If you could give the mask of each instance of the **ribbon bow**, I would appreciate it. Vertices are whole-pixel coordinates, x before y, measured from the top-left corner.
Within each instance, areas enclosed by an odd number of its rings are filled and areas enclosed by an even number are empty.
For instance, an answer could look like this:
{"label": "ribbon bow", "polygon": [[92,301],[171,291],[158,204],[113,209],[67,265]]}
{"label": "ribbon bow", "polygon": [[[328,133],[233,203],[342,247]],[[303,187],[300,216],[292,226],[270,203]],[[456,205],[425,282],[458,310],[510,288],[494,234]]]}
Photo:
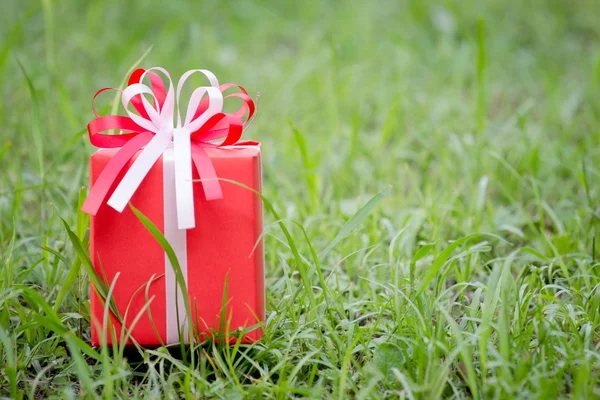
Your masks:
{"label": "ribbon bow", "polygon": [[[96,118],[88,124],[90,142],[98,148],[120,148],[104,169],[93,186],[82,208],[84,212],[95,215],[119,174],[135,154],[141,149],[140,153],[115,189],[107,204],[119,212],[123,210],[151,168],[172,143],[173,148],[175,177],[175,193],[178,229],[195,228],[192,165],[196,168],[207,200],[221,199],[223,195],[214,167],[204,148],[246,144],[253,142],[239,142],[245,126],[255,113],[255,104],[242,86],[229,83],[220,85],[215,75],[206,70],[190,70],[181,76],[175,93],[171,77],[165,69],[156,66],[147,70],[138,69],[131,74],[126,90],[103,88],[93,96],[92,107]],[[108,90],[119,90],[122,94],[121,99],[128,116],[98,116],[93,103],[98,94]],[[182,88],[186,80],[196,72],[203,74],[210,81],[210,86],[197,87],[192,93],[187,107],[185,119],[182,123],[180,110],[181,106],[180,97]],[[233,113],[223,113],[223,100],[232,97],[242,98],[243,105]],[[112,129],[118,129],[122,131],[118,136],[100,133]],[[169,83],[167,91],[161,77],[153,71],[158,71],[165,75]],[[224,96],[223,92],[235,87],[241,91]],[[152,88],[142,83],[146,76],[150,78]],[[149,102],[145,95],[152,96],[153,104]],[[128,108],[131,103],[137,114]],[[178,122],[173,125],[175,114]],[[224,137],[220,143],[215,142]],[[242,121],[247,112],[247,117]]]}

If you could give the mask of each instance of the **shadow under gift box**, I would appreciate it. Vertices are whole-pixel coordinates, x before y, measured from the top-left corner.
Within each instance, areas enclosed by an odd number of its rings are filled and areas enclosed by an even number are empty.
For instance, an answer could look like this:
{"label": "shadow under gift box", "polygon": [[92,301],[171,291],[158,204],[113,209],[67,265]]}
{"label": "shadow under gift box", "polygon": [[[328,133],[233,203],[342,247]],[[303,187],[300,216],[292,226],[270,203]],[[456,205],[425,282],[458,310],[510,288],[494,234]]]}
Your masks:
{"label": "shadow under gift box", "polygon": [[[213,330],[218,330],[223,317],[229,332],[242,328],[248,328],[264,320],[265,312],[264,269],[264,252],[261,237],[263,226],[262,202],[259,196],[246,188],[220,180],[223,199],[206,201],[201,182],[194,182],[195,228],[186,231],[187,279],[188,295],[196,337],[208,338]],[[149,311],[144,311],[130,333],[136,342],[143,346],[157,346],[167,342],[167,304],[165,280],[165,254],[160,245],[128,206],[120,213],[104,203],[95,216],[91,216],[90,253],[95,270],[109,287],[119,272],[112,295],[120,315],[124,317],[128,307],[125,325],[129,327],[151,297]],[[219,178],[233,180],[261,192],[261,171],[260,146],[233,146],[220,148],[205,148]],[[159,159],[144,179],[131,200],[131,204],[148,218],[164,233],[164,217],[163,176],[164,156]],[[104,318],[104,303],[91,285],[90,291],[91,309],[92,345],[100,345]],[[118,149],[101,149],[90,157],[90,177],[92,185]],[[262,337],[262,328],[256,328],[245,334],[242,342],[252,342]],[[121,337],[122,327],[115,316],[110,313],[117,340]],[[139,151],[115,181],[119,183],[124,173],[138,156]],[[112,344],[113,340],[110,332],[106,331],[107,343]],[[146,287],[153,276],[159,278],[151,282],[146,296]],[[200,179],[194,168],[193,180]],[[224,290],[227,285],[228,297],[224,300]],[[106,197],[110,198],[116,183]],[[185,308],[181,302],[178,307]]]}

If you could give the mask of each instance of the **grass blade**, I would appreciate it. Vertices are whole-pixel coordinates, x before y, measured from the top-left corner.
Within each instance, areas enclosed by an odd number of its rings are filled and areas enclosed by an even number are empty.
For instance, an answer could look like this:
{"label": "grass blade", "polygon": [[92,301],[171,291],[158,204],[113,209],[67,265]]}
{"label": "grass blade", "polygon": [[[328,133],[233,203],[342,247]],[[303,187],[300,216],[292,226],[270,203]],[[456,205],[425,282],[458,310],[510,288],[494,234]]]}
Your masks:
{"label": "grass blade", "polygon": [[[132,204],[128,205],[140,221],[152,235],[167,255],[172,266],[175,274],[176,281],[182,293],[187,294],[188,292],[186,283],[179,262],[173,249],[167,240],[153,222],[144,215],[136,208]],[[189,296],[183,294],[183,298],[188,324],[188,331],[190,340],[193,340],[193,329],[191,308],[189,302]],[[191,352],[192,358],[192,365],[194,365],[194,352]],[[182,343],[182,350],[185,354],[185,351]]]}
{"label": "grass blade", "polygon": [[5,143],[4,143],[2,147],[0,149],[0,162],[4,156],[8,151],[10,148],[12,144],[13,143],[9,141]]}
{"label": "grass blade", "polygon": [[[64,227],[75,250],[77,257],[85,268],[94,286],[94,288],[100,295],[104,299],[106,299],[108,294],[108,289],[105,284],[96,271],[87,253],[84,249],[84,245],[77,236],[70,228],[66,221],[61,217],[60,217]],[[112,298],[110,301],[110,309],[121,322],[122,318]]]}
{"label": "grass blade", "polygon": [[321,259],[325,258],[330,251],[342,240],[350,234],[372,211],[379,202],[391,192],[391,188],[390,186],[373,197],[352,216],[342,227],[331,243],[321,252],[320,257]]}
{"label": "grass blade", "polygon": [[[139,59],[137,59],[134,63],[129,69],[125,75],[118,88],[124,88],[131,74],[141,63],[148,55],[151,51],[154,45],[151,45],[142,55]],[[121,93],[117,92],[114,99],[111,111],[111,115],[116,114],[120,103]]]}
{"label": "grass blade", "polygon": [[8,378],[9,384],[10,398],[14,399],[17,398],[17,361],[15,353],[15,346],[7,332],[0,326],[0,340],[4,349],[5,357],[5,361],[4,372]]}
{"label": "grass blade", "polygon": [[486,107],[485,79],[486,59],[485,36],[485,20],[481,17],[478,23],[478,31],[477,42],[478,46],[477,71],[478,92],[477,97],[478,101],[477,106],[477,121],[478,131],[481,132],[485,129]]}
{"label": "grass blade", "polygon": [[[76,257],[71,266],[68,273],[61,286],[55,302],[54,308],[57,312],[62,302],[77,282],[82,264],[80,257]],[[82,247],[87,249],[88,243],[88,238],[85,237],[86,233],[86,228],[89,224],[89,215],[88,215],[78,210],[76,228],[76,234],[80,241],[82,241]],[[80,191],[78,204],[76,209],[80,210],[85,200],[87,190],[83,187]]]}
{"label": "grass blade", "polygon": [[38,171],[40,179],[41,188],[40,193],[40,217],[42,221],[45,219],[45,195],[46,173],[44,162],[44,138],[42,137],[41,126],[41,122],[39,101],[37,92],[30,77],[21,61],[17,58],[17,62],[21,71],[24,76],[30,93],[32,104],[32,112],[31,117],[32,124],[33,142],[36,150],[38,162]]}
{"label": "grass blade", "polygon": [[309,191],[311,201],[312,209],[315,210],[319,203],[319,198],[317,184],[317,176],[314,170],[315,166],[309,155],[304,135],[295,127],[291,121],[288,121],[293,133],[294,138],[299,149],[306,172],[306,180]]}
{"label": "grass blade", "polygon": [[429,285],[434,278],[438,273],[441,268],[451,256],[455,249],[461,245],[474,237],[479,235],[474,234],[459,239],[453,242],[444,249],[436,258],[431,267],[428,268],[427,272],[420,285],[417,294],[418,295],[422,294]]}
{"label": "grass blade", "polygon": [[76,341],[71,332],[67,332],[64,336],[65,341],[66,341],[72,358],[74,359],[77,375],[79,378],[81,385],[85,390],[87,395],[91,396],[95,394],[94,383],[92,378],[90,374],[89,366],[84,359],[80,351],[79,343]]}
{"label": "grass blade", "polygon": [[45,172],[44,163],[44,159],[43,155],[44,151],[43,144],[44,143],[41,132],[40,113],[38,94],[28,73],[24,66],[19,59],[16,59],[20,69],[25,78],[30,94],[32,102],[32,129],[34,142],[38,158],[38,167],[42,184],[44,181]]}

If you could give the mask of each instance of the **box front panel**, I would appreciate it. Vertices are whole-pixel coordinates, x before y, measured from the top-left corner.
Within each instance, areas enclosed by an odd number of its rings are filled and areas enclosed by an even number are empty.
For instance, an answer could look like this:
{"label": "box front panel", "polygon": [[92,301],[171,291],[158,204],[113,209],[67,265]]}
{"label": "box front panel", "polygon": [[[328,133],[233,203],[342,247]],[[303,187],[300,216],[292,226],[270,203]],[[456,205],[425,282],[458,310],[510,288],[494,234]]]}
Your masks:
{"label": "box front panel", "polygon": [[[253,325],[264,318],[264,279],[262,242],[258,243],[262,230],[262,203],[259,197],[251,191],[227,182],[221,182],[224,198],[206,202],[200,182],[194,183],[196,228],[187,231],[188,288],[195,321],[199,330],[205,332],[220,327],[224,288],[227,280],[228,289],[226,321],[230,330]],[[127,326],[142,313],[132,332],[136,341],[142,345],[153,346],[166,342],[165,267],[163,250],[128,207],[121,214],[104,204],[96,216],[91,217],[91,254],[95,269],[110,285],[119,273],[113,292],[113,297],[122,316],[127,313]],[[228,149],[207,149],[219,177],[233,180],[259,191],[261,187],[259,148],[232,148]],[[163,165],[160,159],[144,180],[130,202],[152,221],[163,233]],[[92,290],[91,298],[92,320],[92,341],[96,346],[100,341],[99,334],[105,307]],[[117,150],[101,150],[91,157],[91,182],[95,180]],[[257,340],[261,335],[261,330],[256,330],[247,335],[246,340]],[[112,318],[119,339],[122,327]],[[149,310],[144,311],[147,300],[151,301]],[[199,178],[194,171],[194,180]],[[113,339],[108,335],[108,343]]]}

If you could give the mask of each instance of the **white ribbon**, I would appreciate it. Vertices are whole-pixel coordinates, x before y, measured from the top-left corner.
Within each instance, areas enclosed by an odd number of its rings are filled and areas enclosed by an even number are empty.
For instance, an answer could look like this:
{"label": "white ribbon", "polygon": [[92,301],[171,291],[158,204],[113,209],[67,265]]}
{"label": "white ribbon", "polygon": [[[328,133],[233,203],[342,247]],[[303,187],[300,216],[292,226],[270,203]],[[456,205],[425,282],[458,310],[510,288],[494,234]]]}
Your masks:
{"label": "white ribbon", "polygon": [[[212,116],[223,111],[223,97],[216,77],[211,71],[199,69],[186,72],[179,80],[175,95],[171,78],[165,69],[158,67],[147,69],[140,79],[140,83],[149,71],[156,70],[161,72],[169,79],[169,86],[164,104],[161,108],[150,87],[141,83],[129,85],[122,93],[122,103],[129,117],[140,126],[156,134],[141,152],[118,185],[107,203],[107,204],[121,213],[145,177],[156,162],[165,152],[169,145],[173,143],[175,194],[175,204],[178,230],[195,228],[191,149],[190,134],[197,130]],[[209,81],[211,86],[196,87],[190,98],[183,124],[180,111],[181,106],[180,97],[182,87],[187,79],[195,72],[201,72]],[[148,115],[148,119],[134,113],[128,109],[129,104],[136,95],[141,95],[143,107]],[[209,97],[209,108],[197,118],[192,119],[204,95]],[[148,94],[154,97],[155,109],[143,95]],[[175,108],[177,112],[177,125],[174,126]]]}
{"label": "white ribbon", "polygon": [[[186,231],[178,229],[176,213],[174,155],[173,146],[168,146],[163,156],[163,191],[164,225],[164,235],[174,250],[187,286],[188,281],[187,270],[187,248]],[[189,342],[188,320],[186,314],[184,296],[188,296],[177,283],[175,272],[166,252],[164,257],[165,267],[166,334],[166,344],[178,344],[180,329],[183,333],[184,342]]]}

